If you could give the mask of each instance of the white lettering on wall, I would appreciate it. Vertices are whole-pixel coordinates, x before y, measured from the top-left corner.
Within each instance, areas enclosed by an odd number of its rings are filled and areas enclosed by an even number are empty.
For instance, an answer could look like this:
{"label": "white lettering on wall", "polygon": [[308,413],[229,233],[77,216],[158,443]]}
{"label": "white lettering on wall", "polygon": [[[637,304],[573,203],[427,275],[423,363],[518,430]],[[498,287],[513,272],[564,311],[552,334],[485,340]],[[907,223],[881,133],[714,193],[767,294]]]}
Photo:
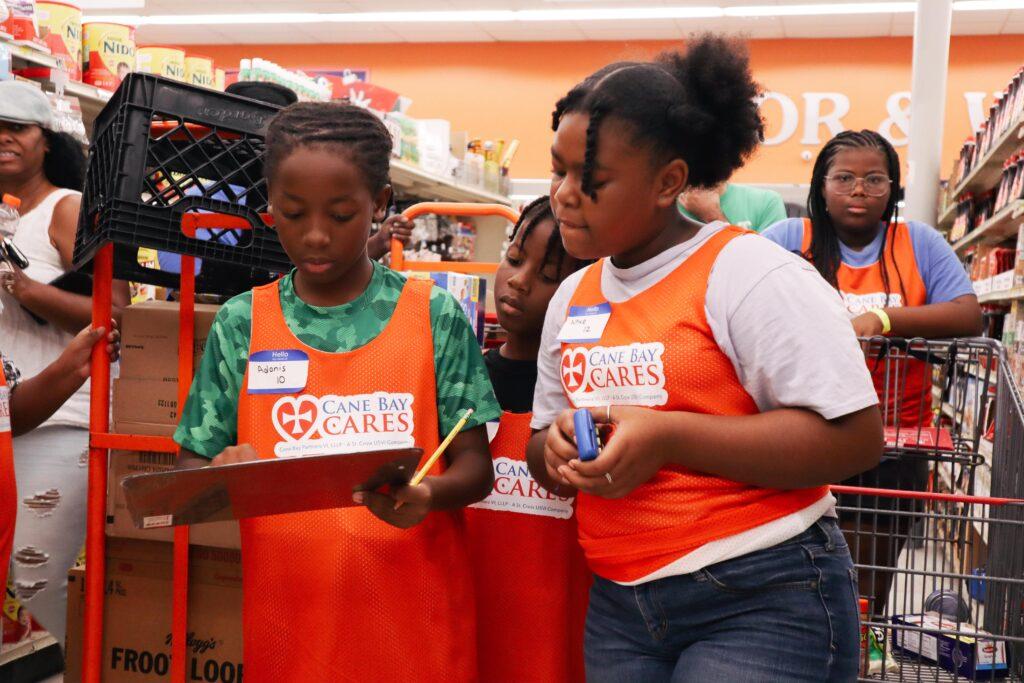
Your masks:
{"label": "white lettering on wall", "polygon": [[[822,142],[819,136],[820,126],[825,125],[829,132],[826,139],[832,137],[845,129],[842,119],[850,110],[850,100],[845,94],[834,92],[809,92],[803,94],[805,105],[805,113],[804,132],[800,143],[818,145]],[[822,105],[826,100],[832,103],[831,110],[827,113],[822,113]]]}
{"label": "white lettering on wall", "polygon": [[[891,94],[886,103],[886,109],[889,116],[880,123],[878,132],[895,146],[903,146],[909,143],[910,119],[910,91],[899,91]],[[898,135],[893,129],[894,125],[898,130]]]}
{"label": "white lettering on wall", "polygon": [[782,144],[796,133],[799,123],[799,112],[797,106],[791,98],[782,93],[771,91],[764,93],[759,103],[762,107],[765,101],[771,100],[777,102],[781,111],[781,122],[778,132],[774,135],[765,139],[763,144],[769,146]]}

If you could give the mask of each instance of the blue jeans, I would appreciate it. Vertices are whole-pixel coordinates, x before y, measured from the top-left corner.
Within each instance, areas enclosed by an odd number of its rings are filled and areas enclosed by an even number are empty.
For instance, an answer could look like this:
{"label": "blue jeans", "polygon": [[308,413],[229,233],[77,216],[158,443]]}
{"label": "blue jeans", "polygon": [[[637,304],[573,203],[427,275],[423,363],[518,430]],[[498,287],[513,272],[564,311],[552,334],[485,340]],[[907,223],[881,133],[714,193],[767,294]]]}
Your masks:
{"label": "blue jeans", "polygon": [[671,577],[629,587],[595,576],[584,633],[587,683],[631,683],[727,681],[733,683],[795,681],[855,681],[857,676],[859,641],[856,576],[846,542],[834,518],[821,518],[805,532],[777,546],[715,564],[691,574]]}

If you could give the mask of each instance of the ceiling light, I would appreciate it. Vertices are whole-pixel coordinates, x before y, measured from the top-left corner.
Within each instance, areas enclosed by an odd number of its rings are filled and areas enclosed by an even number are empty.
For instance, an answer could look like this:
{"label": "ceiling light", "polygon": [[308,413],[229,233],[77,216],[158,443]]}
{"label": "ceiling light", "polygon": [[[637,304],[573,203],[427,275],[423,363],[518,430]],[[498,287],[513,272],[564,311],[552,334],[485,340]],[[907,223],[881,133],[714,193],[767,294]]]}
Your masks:
{"label": "ceiling light", "polygon": [[958,0],[953,3],[953,10],[964,11],[999,10],[1024,9],[1024,1],[1018,0]]}
{"label": "ceiling light", "polygon": [[82,10],[99,10],[122,9],[140,9],[145,7],[145,0],[79,0],[78,4]]}
{"label": "ceiling light", "polygon": [[[479,10],[399,11],[332,13],[303,12],[285,13],[200,14],[86,17],[84,21],[116,21],[133,25],[231,25],[320,23],[365,24],[546,22],[571,21],[579,22],[734,17],[775,17],[913,13],[918,3],[911,1],[897,2],[850,2],[778,5],[714,6],[546,9],[528,10]],[[960,0],[954,4],[956,9],[1003,9],[1013,6],[1024,6],[1024,1],[1000,2],[989,0]]]}
{"label": "ceiling light", "polygon": [[811,4],[777,5],[760,5],[725,7],[723,11],[725,16],[736,17],[770,17],[838,15],[895,13],[904,13],[915,12],[917,2],[900,2],[824,3]]}

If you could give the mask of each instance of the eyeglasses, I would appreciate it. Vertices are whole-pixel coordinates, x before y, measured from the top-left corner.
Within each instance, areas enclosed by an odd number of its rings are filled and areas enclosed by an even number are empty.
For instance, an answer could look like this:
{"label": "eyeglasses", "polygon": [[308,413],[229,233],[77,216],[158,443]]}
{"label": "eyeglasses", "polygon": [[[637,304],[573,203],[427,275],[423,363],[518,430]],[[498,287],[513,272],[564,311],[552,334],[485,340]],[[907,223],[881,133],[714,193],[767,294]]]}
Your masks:
{"label": "eyeglasses", "polygon": [[859,180],[861,182],[866,195],[874,197],[884,196],[889,191],[892,181],[889,177],[883,174],[870,174],[864,177],[860,177],[844,172],[825,177],[830,189],[837,194],[848,195],[853,193]]}

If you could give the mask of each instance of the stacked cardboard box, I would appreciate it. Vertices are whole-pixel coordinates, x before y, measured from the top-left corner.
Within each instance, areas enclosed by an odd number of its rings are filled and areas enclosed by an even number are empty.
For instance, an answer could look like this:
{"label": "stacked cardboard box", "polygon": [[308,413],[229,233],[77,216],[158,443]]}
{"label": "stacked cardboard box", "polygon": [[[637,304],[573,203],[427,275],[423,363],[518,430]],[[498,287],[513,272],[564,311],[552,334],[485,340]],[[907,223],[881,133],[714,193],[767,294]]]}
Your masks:
{"label": "stacked cardboard box", "polygon": [[[110,538],[107,544],[102,683],[145,683],[168,680],[171,653],[172,551],[170,544]],[[190,553],[186,680],[225,683],[239,683],[243,680],[241,616],[242,599],[240,553],[236,550],[193,548]],[[84,568],[75,568],[69,573],[68,598],[67,664],[66,681],[81,681],[82,630],[85,606]]]}
{"label": "stacked cardboard box", "polygon": [[[122,322],[122,346],[119,375],[114,384],[113,418],[115,430],[120,433],[139,433],[155,435],[170,435],[178,421],[177,390],[178,368],[178,325],[179,309],[176,303],[160,301],[149,301],[126,308]],[[205,347],[206,340],[218,307],[207,304],[196,304],[195,309],[193,360],[193,372],[197,368]],[[132,430],[124,429],[124,423],[132,424]]]}
{"label": "stacked cardboard box", "polygon": [[[177,399],[178,361],[178,305],[170,302],[151,301],[126,308],[122,322],[122,348],[119,377],[114,383],[113,422],[116,433],[161,436],[171,436],[179,420]],[[121,483],[126,476],[173,469],[177,457],[171,453],[112,451],[110,461],[107,519],[107,536],[169,542],[173,537],[173,529],[137,529],[129,515]],[[237,522],[194,525],[190,536],[192,544],[219,547],[240,548]],[[205,347],[205,342],[218,307],[206,304],[196,304],[193,368],[197,368]]]}

